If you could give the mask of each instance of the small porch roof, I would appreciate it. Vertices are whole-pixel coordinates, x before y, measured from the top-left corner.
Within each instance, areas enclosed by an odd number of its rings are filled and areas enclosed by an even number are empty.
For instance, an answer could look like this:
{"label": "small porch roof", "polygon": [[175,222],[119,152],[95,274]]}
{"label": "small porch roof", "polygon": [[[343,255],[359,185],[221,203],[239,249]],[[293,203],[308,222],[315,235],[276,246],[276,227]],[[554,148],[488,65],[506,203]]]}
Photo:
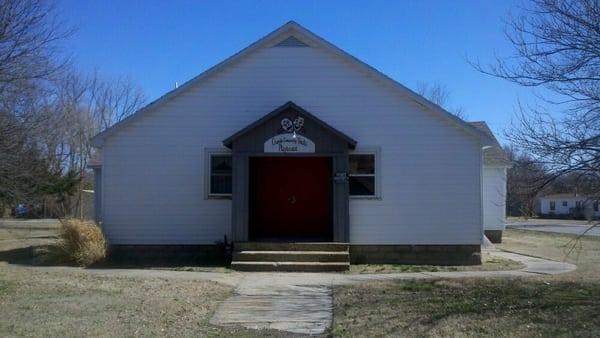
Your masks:
{"label": "small porch roof", "polygon": [[345,141],[350,149],[355,149],[357,142],[353,139],[340,131],[336,129],[317,117],[291,101],[286,102],[286,103],[240,130],[224,140],[223,141],[224,146],[231,149],[234,142],[238,139],[281,113],[290,109],[295,111],[301,114],[323,128]]}

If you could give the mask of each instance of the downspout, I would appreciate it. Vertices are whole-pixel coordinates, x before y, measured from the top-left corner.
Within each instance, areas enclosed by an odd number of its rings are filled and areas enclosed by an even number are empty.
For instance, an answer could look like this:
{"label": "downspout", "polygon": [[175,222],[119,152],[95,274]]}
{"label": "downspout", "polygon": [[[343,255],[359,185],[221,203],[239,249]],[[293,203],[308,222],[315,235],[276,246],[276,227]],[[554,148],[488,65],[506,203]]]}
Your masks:
{"label": "downspout", "polygon": [[480,245],[484,245],[484,238],[485,234],[484,227],[485,229],[484,220],[484,196],[483,198],[484,192],[484,154],[485,150],[492,148],[492,146],[482,146],[480,153],[480,225],[481,223],[480,230]]}

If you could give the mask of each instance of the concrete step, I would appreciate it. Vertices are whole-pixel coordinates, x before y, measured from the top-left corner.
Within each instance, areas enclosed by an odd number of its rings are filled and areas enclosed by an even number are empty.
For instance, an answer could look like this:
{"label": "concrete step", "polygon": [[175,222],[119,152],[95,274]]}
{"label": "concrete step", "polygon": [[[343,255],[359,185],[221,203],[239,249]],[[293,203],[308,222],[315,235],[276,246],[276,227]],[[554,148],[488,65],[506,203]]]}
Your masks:
{"label": "concrete step", "polygon": [[349,244],[347,243],[322,242],[310,243],[306,243],[302,242],[298,243],[270,242],[234,242],[234,251],[329,251],[327,252],[336,251],[342,251],[349,252]]}
{"label": "concrete step", "polygon": [[345,262],[349,262],[349,255],[348,251],[238,251],[233,253],[233,261],[253,261],[257,262],[261,261],[270,262]]}
{"label": "concrete step", "polygon": [[349,262],[281,262],[259,261],[237,261],[233,260],[231,264],[231,268],[240,271],[267,272],[336,272],[347,271],[349,268]]}

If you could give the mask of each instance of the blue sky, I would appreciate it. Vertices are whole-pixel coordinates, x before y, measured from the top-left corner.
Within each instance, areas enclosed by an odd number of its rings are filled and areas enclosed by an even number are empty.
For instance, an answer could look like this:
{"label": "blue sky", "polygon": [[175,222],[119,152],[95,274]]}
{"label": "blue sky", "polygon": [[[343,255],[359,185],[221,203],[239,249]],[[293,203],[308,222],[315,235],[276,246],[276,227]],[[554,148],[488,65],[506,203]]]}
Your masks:
{"label": "blue sky", "polygon": [[388,1],[180,1],[128,1],[62,0],[59,4],[60,15],[66,23],[77,29],[66,46],[79,68],[85,71],[97,70],[108,76],[128,76],[142,87],[150,102],[173,88],[176,82],[183,83],[290,20],[294,20],[324,38],[405,85],[414,89],[419,82],[441,83],[450,90],[452,98],[451,106],[462,106],[469,120],[486,120],[501,140],[503,130],[510,125],[518,101],[533,102],[532,91],[479,73],[467,63],[467,59],[488,63],[493,61],[495,55],[510,55],[512,50],[504,35],[504,21],[509,11],[517,14],[519,1],[508,0]]}

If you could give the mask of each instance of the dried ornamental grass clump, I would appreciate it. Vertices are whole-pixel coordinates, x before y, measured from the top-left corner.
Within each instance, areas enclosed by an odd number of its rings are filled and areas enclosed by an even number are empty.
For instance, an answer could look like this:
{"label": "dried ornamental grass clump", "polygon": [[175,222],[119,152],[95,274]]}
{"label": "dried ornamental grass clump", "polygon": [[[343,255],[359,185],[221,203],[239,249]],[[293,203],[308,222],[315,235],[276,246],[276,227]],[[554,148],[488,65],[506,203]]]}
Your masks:
{"label": "dried ornamental grass clump", "polygon": [[105,259],[107,252],[107,242],[99,226],[92,222],[83,221],[75,219],[67,219],[61,220],[60,243],[61,250],[68,256],[70,260],[81,266],[89,266]]}

